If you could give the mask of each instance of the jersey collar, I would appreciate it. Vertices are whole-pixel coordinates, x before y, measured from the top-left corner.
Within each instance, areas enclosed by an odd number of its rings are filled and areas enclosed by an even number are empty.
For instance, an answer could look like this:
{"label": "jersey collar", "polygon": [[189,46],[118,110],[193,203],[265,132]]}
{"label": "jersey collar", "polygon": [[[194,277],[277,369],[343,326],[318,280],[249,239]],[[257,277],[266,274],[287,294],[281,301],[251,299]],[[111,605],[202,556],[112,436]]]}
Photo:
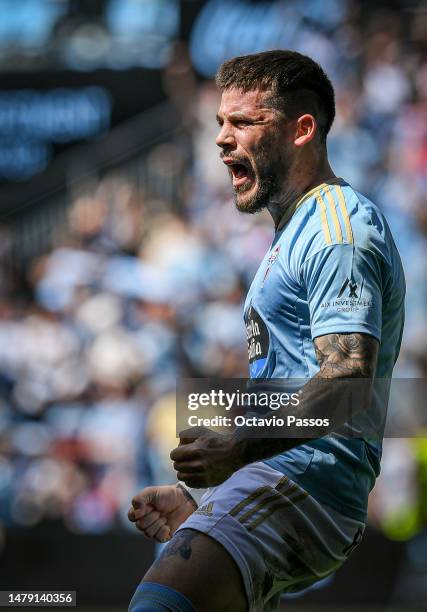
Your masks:
{"label": "jersey collar", "polygon": [[277,232],[283,229],[285,225],[289,222],[294,213],[305,201],[323,188],[327,185],[333,185],[337,184],[344,185],[347,183],[341,177],[336,177],[320,184],[311,189],[307,192],[301,196],[292,204],[287,208],[278,225],[276,231]]}

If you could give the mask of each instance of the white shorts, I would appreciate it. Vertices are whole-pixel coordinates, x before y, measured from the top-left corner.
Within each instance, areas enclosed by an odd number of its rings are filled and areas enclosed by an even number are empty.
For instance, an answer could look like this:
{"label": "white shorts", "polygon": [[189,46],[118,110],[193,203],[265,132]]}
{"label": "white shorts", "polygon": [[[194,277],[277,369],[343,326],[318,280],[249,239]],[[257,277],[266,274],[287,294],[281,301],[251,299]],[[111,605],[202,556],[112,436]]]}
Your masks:
{"label": "white shorts", "polygon": [[365,526],[362,522],[350,518],[318,502],[298,485],[278,471],[263,462],[258,462],[246,466],[233,474],[227,481],[206,491],[197,510],[178,529],[190,528],[206,533],[224,546],[239,567],[245,587],[250,612],[271,612],[279,606],[280,593],[300,591],[337,570],[346,559],[361,539]]}

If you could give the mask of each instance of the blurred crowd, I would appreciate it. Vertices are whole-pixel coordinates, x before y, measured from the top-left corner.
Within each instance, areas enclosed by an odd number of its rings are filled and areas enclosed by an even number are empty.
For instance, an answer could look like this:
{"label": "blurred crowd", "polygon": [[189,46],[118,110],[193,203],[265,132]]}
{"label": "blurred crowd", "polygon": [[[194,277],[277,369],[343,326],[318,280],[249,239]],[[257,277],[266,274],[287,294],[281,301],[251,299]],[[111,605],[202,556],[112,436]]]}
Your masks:
{"label": "blurred crowd", "polygon": [[[123,167],[111,172],[72,196],[65,226],[57,229],[52,248],[29,261],[24,276],[0,300],[0,524],[31,526],[46,518],[62,520],[72,531],[98,533],[118,527],[127,528],[126,512],[132,495],[145,484],[173,482],[174,476],[168,456],[175,443],[175,386],[177,377],[244,377],[248,371],[242,308],[245,293],[274,233],[267,214],[245,217],[235,211],[227,178],[214,143],[218,94],[212,82],[197,83],[184,46],[180,43],[163,75],[171,103],[182,112],[182,126],[169,141],[153,148],[145,162],[164,184],[179,172],[179,207],[170,199],[161,199],[133,184]],[[336,89],[337,118],[329,140],[329,153],[333,170],[378,204],[387,216],[401,254],[407,278],[407,323],[395,377],[427,377],[427,56],[427,11],[405,11],[398,2],[366,14],[363,2],[348,2],[338,21],[315,30],[308,22],[299,49],[317,59],[330,74]],[[427,523],[427,441],[419,440],[385,440],[383,473],[371,501],[370,520],[391,537],[411,537]]]}

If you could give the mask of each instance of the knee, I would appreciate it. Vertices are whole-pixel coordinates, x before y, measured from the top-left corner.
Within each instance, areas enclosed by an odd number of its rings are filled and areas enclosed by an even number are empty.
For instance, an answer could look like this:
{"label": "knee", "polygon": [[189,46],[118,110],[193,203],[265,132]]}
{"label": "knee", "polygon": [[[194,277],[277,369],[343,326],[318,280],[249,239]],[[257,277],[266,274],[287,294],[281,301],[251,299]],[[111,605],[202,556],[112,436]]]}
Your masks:
{"label": "knee", "polygon": [[152,582],[142,582],[138,587],[129,605],[128,612],[197,612],[187,597],[170,587]]}

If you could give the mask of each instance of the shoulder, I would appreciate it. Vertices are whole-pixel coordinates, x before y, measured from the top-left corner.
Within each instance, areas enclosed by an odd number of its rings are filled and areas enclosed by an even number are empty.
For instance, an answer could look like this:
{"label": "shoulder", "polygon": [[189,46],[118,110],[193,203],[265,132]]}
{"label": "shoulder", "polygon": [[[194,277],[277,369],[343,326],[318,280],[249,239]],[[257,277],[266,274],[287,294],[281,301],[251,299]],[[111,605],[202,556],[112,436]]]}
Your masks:
{"label": "shoulder", "polygon": [[355,190],[348,184],[341,180],[335,182],[323,183],[297,206],[298,224],[300,229],[294,251],[295,264],[298,268],[308,259],[320,251],[325,249],[351,245],[355,249],[367,250],[383,258],[388,259],[388,252],[394,244],[384,216],[377,206],[366,197]]}

